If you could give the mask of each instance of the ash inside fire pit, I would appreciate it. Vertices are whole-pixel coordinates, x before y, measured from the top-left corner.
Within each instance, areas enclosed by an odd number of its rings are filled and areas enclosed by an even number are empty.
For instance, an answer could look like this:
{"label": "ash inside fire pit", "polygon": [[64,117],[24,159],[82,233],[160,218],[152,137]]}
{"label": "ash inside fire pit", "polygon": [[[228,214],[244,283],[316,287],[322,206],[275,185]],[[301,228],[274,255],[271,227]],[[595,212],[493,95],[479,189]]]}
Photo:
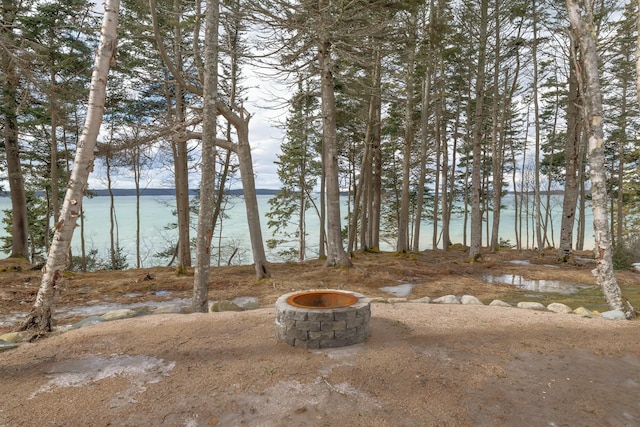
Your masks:
{"label": "ash inside fire pit", "polygon": [[291,293],[281,296],[276,303],[276,335],[279,340],[296,347],[311,348],[322,348],[341,347],[363,342],[369,336],[370,300],[363,295],[355,292],[326,289]]}

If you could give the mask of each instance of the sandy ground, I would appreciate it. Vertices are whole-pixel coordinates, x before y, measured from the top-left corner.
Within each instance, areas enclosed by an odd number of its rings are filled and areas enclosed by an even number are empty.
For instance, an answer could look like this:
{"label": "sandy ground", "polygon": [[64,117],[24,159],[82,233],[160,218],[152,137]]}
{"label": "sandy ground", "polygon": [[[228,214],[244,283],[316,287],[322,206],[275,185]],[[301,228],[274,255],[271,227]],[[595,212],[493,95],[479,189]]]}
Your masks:
{"label": "sandy ground", "polygon": [[371,336],[365,343],[331,350],[309,350],[291,347],[274,339],[274,309],[270,307],[244,312],[156,315],[108,322],[56,335],[0,354],[0,426],[473,426],[640,426],[640,330],[638,321],[614,321],[514,308],[404,303],[390,304],[372,304]]}

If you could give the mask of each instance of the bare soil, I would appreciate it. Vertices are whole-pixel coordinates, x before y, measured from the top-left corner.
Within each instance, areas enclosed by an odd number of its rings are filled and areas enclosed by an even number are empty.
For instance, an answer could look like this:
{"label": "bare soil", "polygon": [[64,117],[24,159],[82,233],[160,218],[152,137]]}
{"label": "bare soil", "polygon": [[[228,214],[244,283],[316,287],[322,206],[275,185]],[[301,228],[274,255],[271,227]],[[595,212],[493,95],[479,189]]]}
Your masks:
{"label": "bare soil", "polygon": [[[154,315],[108,322],[55,335],[0,353],[0,426],[387,426],[640,426],[640,323],[501,307],[397,303],[372,303],[371,335],[365,343],[336,349],[308,350],[291,347],[274,339],[274,304],[277,297],[290,291],[317,288],[349,289],[373,297],[390,297],[378,288],[403,283],[417,284],[410,298],[470,294],[483,300],[559,302],[606,311],[602,298],[593,288],[572,296],[543,294],[485,282],[484,275],[518,274],[530,279],[561,280],[595,286],[591,263],[582,259],[572,265],[558,264],[551,252],[542,257],[532,252],[506,251],[485,255],[483,263],[467,264],[464,251],[428,251],[403,257],[391,254],[357,253],[353,268],[323,269],[321,261],[271,265],[272,278],[256,282],[252,266],[214,268],[209,298],[219,300],[243,296],[257,297],[264,308],[241,312]],[[67,274],[55,300],[61,308],[105,302],[129,302],[167,299],[161,291],[171,291],[171,298],[189,298],[193,276],[178,276],[171,267],[113,272]],[[31,308],[41,273],[7,259],[0,263],[0,317]],[[616,276],[634,306],[640,307],[638,273],[620,272]],[[59,323],[70,323],[78,319],[60,316]],[[16,326],[0,327],[2,334]],[[528,259],[529,264],[508,262]]]}

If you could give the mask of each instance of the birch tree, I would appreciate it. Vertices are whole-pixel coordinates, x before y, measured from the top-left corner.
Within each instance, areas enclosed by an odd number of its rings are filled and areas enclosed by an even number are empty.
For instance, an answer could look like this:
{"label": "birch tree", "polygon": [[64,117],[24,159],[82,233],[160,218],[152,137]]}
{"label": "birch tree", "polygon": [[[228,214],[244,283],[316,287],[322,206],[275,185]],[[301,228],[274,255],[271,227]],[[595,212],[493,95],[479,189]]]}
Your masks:
{"label": "birch tree", "polygon": [[107,0],[104,6],[105,10],[101,31],[100,41],[97,51],[92,74],[86,119],[77,149],[73,168],[58,221],[55,225],[54,237],[43,272],[41,284],[32,310],[20,326],[20,330],[36,329],[39,336],[52,331],[52,317],[55,290],[65,268],[74,229],[82,210],[82,202],[88,186],[88,177],[93,168],[94,158],[94,151],[104,112],[108,71],[110,66],[115,63],[116,45],[116,34],[118,18],[119,0]]}
{"label": "birch tree", "polygon": [[584,110],[588,143],[588,155],[590,170],[593,215],[595,238],[595,251],[596,267],[593,272],[603,291],[605,299],[612,310],[622,310],[628,319],[635,318],[637,314],[630,302],[623,297],[613,271],[612,248],[607,209],[607,197],[604,154],[604,138],[603,123],[602,92],[599,80],[599,57],[597,52],[595,36],[593,32],[593,11],[591,2],[582,2],[582,8],[576,0],[565,0],[572,30],[576,37],[583,60],[583,70],[576,70],[577,73],[584,72],[584,92],[585,106]]}

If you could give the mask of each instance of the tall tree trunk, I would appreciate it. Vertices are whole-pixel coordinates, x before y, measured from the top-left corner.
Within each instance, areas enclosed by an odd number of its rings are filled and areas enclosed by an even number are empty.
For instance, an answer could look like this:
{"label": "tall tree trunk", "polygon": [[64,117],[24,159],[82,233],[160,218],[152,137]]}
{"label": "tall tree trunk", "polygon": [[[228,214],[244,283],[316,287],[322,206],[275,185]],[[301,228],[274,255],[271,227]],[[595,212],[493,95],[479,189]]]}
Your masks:
{"label": "tall tree trunk", "polygon": [[[338,154],[335,113],[336,113],[332,63],[330,56],[330,43],[322,39],[319,44],[318,54],[321,76],[322,113],[324,154],[323,163],[326,178],[327,224],[327,253],[326,266],[336,266],[340,265],[351,266],[351,262],[343,246],[340,210],[340,190],[338,176]],[[319,9],[324,10],[324,0],[319,0]]]}
{"label": "tall tree trunk", "polygon": [[136,206],[135,220],[136,222],[136,268],[142,268],[141,245],[141,220],[140,216],[141,198],[140,184],[141,174],[141,152],[140,147],[135,147],[132,151],[132,162],[135,188]]}
{"label": "tall tree trunk", "polygon": [[248,226],[250,235],[255,272],[258,279],[266,278],[270,276],[266,257],[261,229],[260,218],[257,199],[253,167],[251,153],[251,148],[249,144],[248,129],[249,116],[242,114],[241,119],[245,125],[241,128],[236,127],[238,138],[238,157],[247,217]]}
{"label": "tall tree trunk", "polygon": [[112,270],[118,270],[118,264],[117,255],[118,251],[117,232],[115,205],[115,201],[112,187],[111,174],[111,153],[108,153],[105,157],[106,170],[105,171],[107,182],[107,188],[109,195],[109,220],[110,218],[109,226],[110,248],[110,261]]}
{"label": "tall tree trunk", "polygon": [[485,76],[488,16],[488,0],[481,0],[481,11],[479,39],[477,72],[475,94],[475,105],[472,154],[472,201],[471,224],[469,258],[472,262],[481,259],[482,224],[481,199],[481,188],[482,149],[484,114]]}
{"label": "tall tree trunk", "polygon": [[203,90],[203,105],[202,162],[199,211],[197,231],[196,264],[194,275],[194,285],[192,301],[192,311],[197,312],[207,312],[211,256],[210,250],[213,235],[215,203],[215,179],[217,115],[218,70],[218,42],[219,0],[207,0],[205,15],[204,79]]}
{"label": "tall tree trunk", "polygon": [[381,218],[382,186],[381,178],[382,174],[381,130],[381,111],[382,59],[381,48],[377,46],[376,53],[374,79],[374,91],[372,100],[373,106],[371,114],[372,116],[371,120],[372,132],[370,141],[371,157],[371,184],[368,190],[366,209],[368,221],[366,241],[366,247],[374,249],[379,249],[380,245],[379,238]]}
{"label": "tall tree trunk", "polygon": [[[429,121],[430,89],[430,78],[429,63],[427,63],[427,69],[425,72],[422,87],[421,114],[420,119],[421,129],[419,167],[419,174],[417,186],[416,209],[415,219],[416,225],[414,228],[413,241],[413,246],[412,250],[416,252],[420,250],[420,236],[422,217],[422,213],[424,202],[424,191],[426,182],[427,166],[428,127]],[[434,216],[437,215],[434,208]],[[434,235],[435,233],[435,225],[434,227]]]}
{"label": "tall tree trunk", "polygon": [[88,104],[87,114],[82,135],[78,144],[73,168],[60,214],[60,219],[56,225],[53,240],[44,269],[41,283],[34,306],[27,317],[20,326],[19,330],[36,329],[40,335],[52,330],[52,314],[54,303],[54,292],[58,281],[62,276],[67,260],[68,253],[77,219],[82,212],[82,201],[88,186],[88,177],[93,168],[94,150],[104,111],[108,71],[111,63],[115,60],[117,23],[118,19],[119,0],[106,0],[100,40],[93,69]]}
{"label": "tall tree trunk", "polygon": [[533,0],[531,4],[532,10],[533,37],[532,50],[533,78],[532,82],[534,110],[535,148],[534,157],[535,165],[534,176],[535,182],[534,186],[535,212],[535,229],[537,249],[540,254],[544,252],[544,239],[542,234],[541,213],[540,178],[540,128],[539,111],[538,88],[538,72],[537,51],[537,30],[537,2]]}
{"label": "tall tree trunk", "polygon": [[[176,196],[176,202],[178,233],[178,271],[183,273],[186,267],[191,267],[190,209],[188,171],[188,148],[186,139],[176,136],[172,142],[174,153],[174,165]],[[176,66],[179,72],[183,72],[182,43],[182,25],[180,21],[182,14],[182,0],[173,0],[173,7],[174,17],[177,21],[174,27],[174,51]],[[186,121],[185,90],[180,84],[175,83],[175,106],[174,113],[175,119],[180,125]]]}
{"label": "tall tree trunk", "polygon": [[570,23],[573,31],[577,36],[583,60],[586,86],[584,92],[586,121],[588,125],[589,144],[588,153],[592,191],[592,206],[594,222],[596,267],[594,273],[608,303],[611,310],[622,310],[628,319],[636,317],[636,313],[630,302],[623,297],[613,271],[612,248],[608,223],[606,179],[605,170],[602,94],[599,79],[599,60],[593,28],[593,13],[591,3],[586,1],[584,17],[576,0],[566,0]]}
{"label": "tall tree trunk", "polygon": [[[635,60],[636,82],[637,101],[640,102],[640,12],[636,14],[636,26],[637,38],[636,45],[635,54],[636,62]],[[640,0],[638,0],[638,7],[640,10]]]}
{"label": "tall tree trunk", "polygon": [[[405,80],[406,86],[406,94],[404,118],[405,122],[404,141],[404,150],[402,176],[402,190],[398,229],[397,251],[404,254],[410,250],[409,236],[410,184],[411,157],[414,137],[413,114],[414,78],[416,38],[416,27],[417,19],[415,14],[408,18],[409,22],[407,23],[409,35],[407,42],[407,59]],[[416,223],[416,228],[420,225]]]}
{"label": "tall tree trunk", "polygon": [[570,67],[568,100],[567,111],[567,137],[565,147],[565,160],[566,158],[565,175],[566,179],[563,200],[563,207],[561,223],[561,230],[559,248],[559,258],[566,262],[572,256],[573,238],[573,231],[575,222],[576,206],[578,198],[578,182],[577,178],[578,166],[578,159],[580,143],[582,137],[580,113],[580,99],[579,86],[575,70],[578,65],[577,46],[572,37],[571,44],[571,58],[572,66]]}
{"label": "tall tree trunk", "polygon": [[[503,161],[502,156],[503,150],[502,146],[503,140],[499,123],[500,95],[499,91],[500,63],[502,56],[501,52],[500,15],[498,12],[500,8],[500,1],[496,0],[494,5],[495,11],[495,55],[493,79],[492,131],[491,144],[491,156],[493,180],[493,189],[492,200],[493,210],[491,230],[491,235],[489,244],[491,252],[499,250],[499,230],[501,210],[503,175]],[[507,70],[505,80],[508,81],[509,77],[509,70]],[[507,114],[505,110],[502,114]]]}
{"label": "tall tree trunk", "polygon": [[368,110],[363,152],[362,156],[361,165],[360,177],[356,193],[352,223],[349,230],[349,236],[347,253],[352,253],[354,249],[357,245],[356,241],[359,232],[360,242],[360,246],[362,250],[368,250],[373,248],[370,239],[370,221],[374,171],[373,164],[374,153],[373,146],[376,124],[378,120],[377,109],[380,90],[380,79],[381,57],[380,49],[377,45],[372,51],[374,58],[374,62],[370,72],[371,90],[369,97]]}
{"label": "tall tree trunk", "polygon": [[583,130],[580,142],[578,156],[578,191],[579,195],[578,222],[576,242],[576,250],[584,250],[584,245],[586,230],[586,190],[585,182],[586,178],[587,150],[588,141],[586,133]]}
{"label": "tall tree trunk", "polygon": [[[4,76],[4,81],[2,87],[2,106],[1,110],[3,119],[5,153],[7,165],[7,172],[10,190],[12,213],[12,224],[11,257],[22,257],[29,260],[28,236],[29,232],[26,199],[23,176],[20,163],[18,122],[17,117],[19,76],[12,55],[3,54],[0,62]],[[3,23],[0,27],[0,33],[6,40],[13,41],[15,37],[13,31],[18,5],[16,1],[2,1],[2,17]]]}
{"label": "tall tree trunk", "polygon": [[[50,81],[51,85],[49,99],[50,104],[49,111],[51,123],[51,140],[50,163],[51,195],[51,204],[54,223],[58,221],[59,211],[59,198],[58,200],[59,191],[58,180],[59,182],[58,169],[58,142],[57,138],[58,118],[58,113],[56,107],[56,102],[57,104],[55,89],[56,85],[55,64],[50,64],[51,68]],[[49,229],[48,224],[47,225],[47,229]]]}

